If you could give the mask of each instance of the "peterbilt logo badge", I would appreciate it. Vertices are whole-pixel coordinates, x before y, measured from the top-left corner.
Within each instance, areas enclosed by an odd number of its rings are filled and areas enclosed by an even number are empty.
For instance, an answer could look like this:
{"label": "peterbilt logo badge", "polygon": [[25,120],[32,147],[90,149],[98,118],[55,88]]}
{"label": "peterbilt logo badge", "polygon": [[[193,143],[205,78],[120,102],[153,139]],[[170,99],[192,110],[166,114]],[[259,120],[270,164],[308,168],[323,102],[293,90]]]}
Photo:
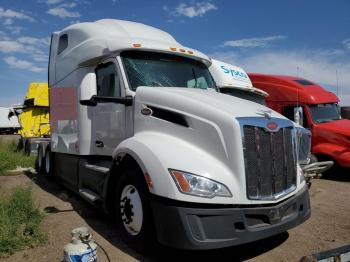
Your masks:
{"label": "peterbilt logo badge", "polygon": [[274,122],[269,122],[268,124],[267,122],[266,128],[271,131],[274,131],[278,129],[278,124]]}
{"label": "peterbilt logo badge", "polygon": [[272,111],[270,110],[258,110],[257,114],[260,115],[261,115],[268,119],[271,119],[271,115]]}

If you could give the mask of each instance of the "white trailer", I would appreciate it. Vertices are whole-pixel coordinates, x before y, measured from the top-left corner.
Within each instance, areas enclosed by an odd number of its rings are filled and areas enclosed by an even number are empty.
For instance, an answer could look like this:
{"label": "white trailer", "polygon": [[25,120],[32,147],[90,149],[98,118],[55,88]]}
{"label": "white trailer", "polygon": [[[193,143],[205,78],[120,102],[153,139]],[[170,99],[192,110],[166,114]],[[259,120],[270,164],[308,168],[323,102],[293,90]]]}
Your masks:
{"label": "white trailer", "polygon": [[209,249],[236,245],[270,236],[287,230],[305,221],[310,215],[310,208],[308,190],[296,155],[297,142],[295,125],[284,117],[258,104],[219,93],[208,69],[211,63],[210,58],[196,50],[181,45],[168,33],[140,23],[109,19],[88,23],[83,23],[72,25],[52,35],[49,68],[51,140],[45,154],[38,154],[49,176],[57,177],[69,188],[79,193],[83,198],[113,214],[121,235],[127,244],[140,251],[150,247],[156,242],[173,247],[187,249]]}
{"label": "white trailer", "polygon": [[19,128],[20,130],[20,126],[17,115],[15,113],[13,108],[5,107],[0,107],[0,134],[11,134],[15,133]]}

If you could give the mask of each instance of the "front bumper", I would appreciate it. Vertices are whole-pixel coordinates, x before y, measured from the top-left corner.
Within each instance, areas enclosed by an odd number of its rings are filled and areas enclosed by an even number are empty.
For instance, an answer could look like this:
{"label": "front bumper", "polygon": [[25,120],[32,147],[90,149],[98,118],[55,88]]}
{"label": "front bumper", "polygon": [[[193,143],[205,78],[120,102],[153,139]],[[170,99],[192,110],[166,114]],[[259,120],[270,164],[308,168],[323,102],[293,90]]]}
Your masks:
{"label": "front bumper", "polygon": [[200,249],[211,249],[220,248],[242,244],[271,236],[288,230],[302,223],[310,217],[310,203],[308,190],[306,186],[299,192],[290,198],[275,205],[268,205],[221,208],[216,206],[202,206],[194,207],[184,203],[165,203],[168,201],[153,200],[152,205],[158,241],[164,245],[176,248],[197,250]]}

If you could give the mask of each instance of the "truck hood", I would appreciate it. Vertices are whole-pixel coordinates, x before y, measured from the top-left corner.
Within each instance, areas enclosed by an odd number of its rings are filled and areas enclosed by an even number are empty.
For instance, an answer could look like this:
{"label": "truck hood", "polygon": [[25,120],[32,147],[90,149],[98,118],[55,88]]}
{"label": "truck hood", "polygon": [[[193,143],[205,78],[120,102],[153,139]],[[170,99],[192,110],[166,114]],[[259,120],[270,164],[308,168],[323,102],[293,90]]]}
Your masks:
{"label": "truck hood", "polygon": [[318,128],[323,131],[326,132],[344,135],[345,136],[350,136],[350,120],[344,119],[340,119],[342,120],[337,120],[330,122],[317,124],[317,128]]}
{"label": "truck hood", "polygon": [[274,111],[262,105],[249,101],[235,97],[219,93],[215,91],[190,88],[159,87],[139,87],[136,92],[136,96],[139,96],[141,100],[146,100],[155,105],[159,105],[183,111],[200,116],[204,116],[210,112],[216,112],[216,114],[225,115],[229,116],[232,119],[242,117],[261,117],[263,111],[269,111],[272,117],[287,119],[285,117]]}
{"label": "truck hood", "polygon": [[[258,122],[268,123],[270,120],[263,115],[268,111],[272,122],[282,118],[284,124],[294,126],[293,122],[265,107],[259,104],[213,91],[188,88],[142,87],[138,87],[135,97],[134,114],[134,139],[147,140],[153,145],[149,148],[150,152],[155,151],[157,147],[162,147],[162,154],[173,156],[169,158],[163,157],[164,169],[173,168],[213,179],[227,185],[236,197],[233,201],[248,204],[253,200],[238,198],[238,196],[246,196],[246,183],[241,126],[244,120],[254,124]],[[157,141],[166,141],[160,145],[156,146]],[[143,110],[148,107],[152,110]]]}

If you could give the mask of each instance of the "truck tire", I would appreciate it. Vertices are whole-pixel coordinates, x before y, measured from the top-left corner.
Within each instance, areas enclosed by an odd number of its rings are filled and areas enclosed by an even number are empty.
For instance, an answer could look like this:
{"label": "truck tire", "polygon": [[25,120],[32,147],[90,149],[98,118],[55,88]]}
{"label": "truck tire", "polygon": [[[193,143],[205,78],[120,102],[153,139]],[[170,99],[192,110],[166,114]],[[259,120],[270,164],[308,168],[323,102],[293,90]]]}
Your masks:
{"label": "truck tire", "polygon": [[128,246],[141,253],[149,252],[155,248],[156,244],[156,240],[151,207],[149,198],[150,198],[148,189],[146,183],[143,178],[143,174],[137,169],[132,169],[130,170],[126,170],[121,176],[117,184],[115,207],[115,218],[117,223],[117,227],[122,239]]}
{"label": "truck tire", "polygon": [[31,148],[30,141],[29,139],[26,139],[24,145],[24,153],[26,156],[30,156],[31,152]]}
{"label": "truck tire", "polygon": [[44,161],[45,164],[43,168],[44,168],[44,172],[48,179],[53,179],[54,177],[55,170],[54,167],[54,154],[55,153],[51,152],[51,149],[49,145],[46,147]]}
{"label": "truck tire", "polygon": [[35,168],[38,173],[43,173],[45,164],[45,159],[43,150],[42,145],[39,145],[38,147],[36,160],[35,164]]}
{"label": "truck tire", "polygon": [[23,137],[19,138],[16,150],[16,152],[18,152],[22,151],[24,146],[23,145],[23,138],[21,138]]}

